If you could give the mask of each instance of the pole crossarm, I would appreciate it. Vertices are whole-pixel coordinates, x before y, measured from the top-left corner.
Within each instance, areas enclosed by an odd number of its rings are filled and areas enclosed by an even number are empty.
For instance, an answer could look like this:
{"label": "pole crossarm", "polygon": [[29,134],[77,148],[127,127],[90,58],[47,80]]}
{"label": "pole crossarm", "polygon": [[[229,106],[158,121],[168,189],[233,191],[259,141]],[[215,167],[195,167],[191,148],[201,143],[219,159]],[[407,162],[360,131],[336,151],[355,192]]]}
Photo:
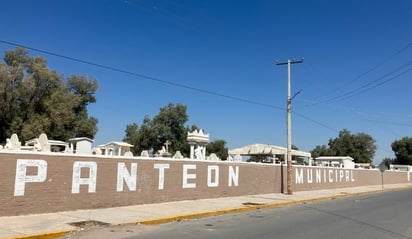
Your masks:
{"label": "pole crossarm", "polygon": [[301,60],[289,60],[284,62],[280,62],[278,61],[277,60],[276,65],[287,65],[288,63],[292,64],[303,63],[303,59],[304,61],[303,57]]}

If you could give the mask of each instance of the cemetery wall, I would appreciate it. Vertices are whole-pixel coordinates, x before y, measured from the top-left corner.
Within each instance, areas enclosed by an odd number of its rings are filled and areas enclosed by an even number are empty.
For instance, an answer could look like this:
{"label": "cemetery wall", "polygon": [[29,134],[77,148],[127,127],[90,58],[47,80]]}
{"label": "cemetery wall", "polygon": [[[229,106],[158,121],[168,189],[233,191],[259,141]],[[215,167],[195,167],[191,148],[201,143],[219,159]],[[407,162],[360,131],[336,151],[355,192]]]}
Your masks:
{"label": "cemetery wall", "polygon": [[[284,188],[287,168],[277,165],[212,161],[180,160],[156,158],[133,158],[119,157],[77,156],[52,153],[48,154],[32,153],[2,153],[0,155],[0,216],[18,215],[84,209],[102,208],[172,201],[271,193],[280,193]],[[293,190],[297,191],[381,184],[381,173],[376,170],[353,170],[307,167],[294,167]],[[410,179],[408,172],[385,172],[384,177],[385,183],[409,183]]]}

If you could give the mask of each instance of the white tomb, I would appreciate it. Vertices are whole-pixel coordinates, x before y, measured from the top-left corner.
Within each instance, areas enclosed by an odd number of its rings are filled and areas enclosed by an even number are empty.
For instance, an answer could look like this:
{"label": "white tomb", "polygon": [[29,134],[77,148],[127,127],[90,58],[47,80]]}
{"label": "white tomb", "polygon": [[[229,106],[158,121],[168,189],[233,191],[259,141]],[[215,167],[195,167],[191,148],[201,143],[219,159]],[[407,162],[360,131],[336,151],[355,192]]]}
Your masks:
{"label": "white tomb", "polygon": [[21,148],[21,143],[18,138],[17,134],[12,134],[12,136],[11,137],[6,139],[6,146],[5,144],[4,149],[13,150],[20,150]]}
{"label": "white tomb", "polygon": [[187,139],[188,142],[190,146],[190,159],[205,160],[206,158],[206,147],[205,147],[209,142],[209,134],[205,134],[202,129],[198,130],[194,130],[193,132],[188,132]]}
{"label": "white tomb", "polygon": [[76,137],[78,138],[73,138],[69,139],[70,145],[70,150],[72,153],[81,154],[92,154],[92,146],[93,140],[89,138],[85,137]]}
{"label": "white tomb", "polygon": [[26,141],[25,144],[26,149],[37,150],[35,151],[46,152],[68,152],[69,148],[67,143],[63,141],[57,140],[49,140],[46,134],[42,133],[38,138],[36,138]]}
{"label": "white tomb", "polygon": [[122,142],[112,141],[108,143],[103,145],[99,145],[96,149],[92,150],[96,153],[95,154],[101,155],[116,156],[130,156],[130,148],[134,146],[125,142]]}

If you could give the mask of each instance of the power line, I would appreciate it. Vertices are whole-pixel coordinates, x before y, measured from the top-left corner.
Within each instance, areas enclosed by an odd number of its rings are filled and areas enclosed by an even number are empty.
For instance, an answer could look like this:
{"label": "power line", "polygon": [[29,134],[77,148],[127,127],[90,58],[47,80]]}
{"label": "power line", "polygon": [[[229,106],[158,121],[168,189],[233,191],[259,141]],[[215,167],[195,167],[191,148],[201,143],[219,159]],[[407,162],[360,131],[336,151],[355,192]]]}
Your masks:
{"label": "power line", "polygon": [[100,68],[129,75],[140,78],[160,83],[169,85],[194,91],[202,93],[221,97],[233,100],[247,103],[276,109],[281,110],[285,110],[285,108],[276,106],[266,103],[259,102],[248,99],[219,93],[191,86],[170,81],[168,81],[153,77],[142,74],[129,71],[101,64],[72,57],[47,51],[32,47],[3,40],[0,39],[0,42],[6,44],[18,47],[20,47],[39,52],[49,55],[89,65]]}
{"label": "power line", "polygon": [[[391,60],[396,56],[400,54],[408,49],[412,46],[412,42],[407,44],[393,54],[361,74],[359,75],[355,78],[344,85],[333,90],[328,94],[324,95],[325,96],[330,95],[352,84],[371,72],[377,69]],[[370,81],[361,86],[350,91],[330,98],[325,100],[320,101],[307,105],[308,106],[314,106],[320,104],[339,101],[343,99],[348,99],[344,96],[351,95],[355,92],[367,87],[372,84],[388,76],[393,73],[394,73],[407,65],[410,65],[410,61],[409,63],[405,64],[404,65],[399,67],[395,70],[391,72],[386,74],[385,76],[381,77],[376,80]],[[381,85],[381,84],[376,85],[378,86],[371,87],[366,90],[367,91],[368,91]],[[352,97],[359,94],[354,94]],[[364,92],[366,91],[362,91],[362,93]]]}
{"label": "power line", "polygon": [[[227,95],[215,92],[194,87],[182,84],[164,80],[142,74],[129,71],[118,68],[105,65],[89,61],[56,53],[32,47],[3,40],[0,39],[0,43],[28,49],[34,51],[57,57],[76,62],[112,71],[121,73],[148,80],[156,82],[190,90],[202,93],[216,96],[233,100],[246,103],[257,105],[264,107],[285,111],[287,108],[276,106],[266,103],[259,102],[239,97]],[[293,112],[303,118],[325,128],[336,132],[336,130],[307,116]]]}
{"label": "power line", "polygon": [[412,61],[409,62],[384,75],[359,87],[353,90],[349,91],[345,93],[329,99],[318,103],[328,103],[335,102],[348,99],[366,92],[394,80],[399,77],[412,70],[412,68],[409,68],[396,75],[385,80],[384,79],[408,66],[412,65]]}
{"label": "power line", "polygon": [[377,84],[373,85],[370,87],[346,97],[346,99],[351,98],[357,95],[364,93],[373,89],[380,86],[385,84],[396,79],[401,76],[411,71],[412,69],[412,68],[410,68],[388,79]]}
{"label": "power line", "polygon": [[408,127],[412,127],[412,124],[404,123],[395,122],[382,120],[368,119],[364,119],[365,121],[381,124],[390,125],[399,126]]}
{"label": "power line", "polygon": [[338,133],[339,131],[334,128],[331,127],[325,124],[311,118],[305,115],[298,113],[295,111],[292,112],[295,114],[295,115],[307,120],[324,128]]}

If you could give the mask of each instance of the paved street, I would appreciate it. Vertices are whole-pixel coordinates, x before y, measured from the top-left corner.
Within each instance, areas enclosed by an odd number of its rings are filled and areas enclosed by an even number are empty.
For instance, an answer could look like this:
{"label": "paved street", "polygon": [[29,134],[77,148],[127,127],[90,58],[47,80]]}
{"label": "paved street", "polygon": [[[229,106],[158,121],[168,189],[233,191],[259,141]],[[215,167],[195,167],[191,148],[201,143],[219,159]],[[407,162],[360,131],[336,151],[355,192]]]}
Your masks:
{"label": "paved street", "polygon": [[205,238],[258,238],[262,239],[269,238],[295,239],[300,238],[310,239],[329,238],[345,238],[358,239],[372,238],[376,239],[383,238],[412,238],[412,189],[403,190],[363,195],[324,201],[308,203],[236,213],[198,219],[187,220],[165,224],[150,226],[141,225],[95,230],[65,238],[96,238],[103,234],[107,237],[129,239],[137,238],[141,239],[150,238],[195,238],[200,239]]}

